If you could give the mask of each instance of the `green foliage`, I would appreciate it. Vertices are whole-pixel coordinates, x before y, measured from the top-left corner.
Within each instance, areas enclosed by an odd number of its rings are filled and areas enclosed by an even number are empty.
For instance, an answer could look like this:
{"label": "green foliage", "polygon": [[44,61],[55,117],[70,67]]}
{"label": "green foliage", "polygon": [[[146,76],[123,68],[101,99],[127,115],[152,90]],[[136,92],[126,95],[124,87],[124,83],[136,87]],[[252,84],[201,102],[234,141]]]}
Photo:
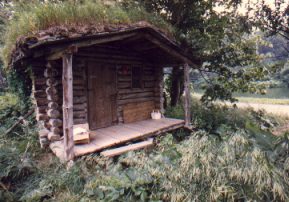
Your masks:
{"label": "green foliage", "polygon": [[39,1],[34,1],[31,3],[24,2],[16,5],[12,20],[10,20],[6,28],[6,32],[4,36],[4,48],[2,54],[4,63],[7,65],[10,59],[11,52],[18,38],[22,36],[30,36],[40,30],[43,30],[53,26],[65,26],[69,27],[74,26],[82,26],[86,25],[98,27],[100,26],[112,24],[128,24],[137,22],[143,20],[152,24],[161,29],[171,32],[172,28],[163,20],[155,15],[149,14],[139,6],[130,8],[126,10],[117,5],[113,6],[106,6],[98,0],[87,0],[83,1],[76,1],[73,3],[70,1],[43,2]]}
{"label": "green foliage", "polygon": [[[247,15],[251,15],[255,17],[248,18],[253,23],[263,30],[267,32],[270,35],[280,35],[286,39],[287,40],[289,40],[289,24],[288,26],[289,18],[288,14],[289,10],[289,5],[287,1],[282,1],[276,0],[274,1],[274,5],[272,8],[272,4],[267,4],[270,2],[262,1],[258,4],[257,5],[257,9],[252,9],[249,5]],[[287,51],[288,53],[288,49],[284,46]]]}
{"label": "green foliage", "polygon": [[[191,106],[192,124],[196,129],[200,130],[204,130],[212,134],[220,135],[224,133],[229,129],[234,131],[240,129],[247,129],[248,122],[253,125],[258,127],[258,130],[267,131],[271,131],[274,127],[278,126],[284,123],[279,119],[270,115],[266,114],[264,110],[255,111],[252,109],[239,109],[236,107],[230,107],[226,105],[220,104],[203,105],[197,98],[193,98]],[[169,107],[166,111],[166,117],[170,117],[182,119],[184,118],[184,110],[182,105],[179,105],[175,107]]]}
{"label": "green foliage", "polygon": [[[222,200],[227,201],[244,200],[287,201],[289,196],[288,189],[288,152],[289,142],[288,135],[277,137],[272,136],[269,131],[277,124],[277,120],[267,115],[263,112],[254,112],[249,110],[231,109],[218,106],[204,106],[194,100],[192,110],[196,131],[189,136],[185,136],[183,131],[173,135],[168,135],[157,140],[157,146],[151,151],[130,152],[116,159],[107,159],[94,154],[77,159],[72,168],[68,170],[53,157],[50,161],[42,157],[50,155],[39,152],[35,131],[30,124],[21,126],[22,130],[18,130],[17,135],[0,136],[0,168],[0,196],[6,201],[41,201],[45,200],[52,201],[184,201],[215,201]],[[172,117],[181,116],[184,110],[180,106],[176,108],[171,108],[167,115]],[[218,134],[218,138],[212,134]],[[182,139],[177,137],[183,135]]]}
{"label": "green foliage", "polygon": [[8,91],[18,96],[19,98],[20,105],[24,107],[29,107],[30,103],[30,98],[32,87],[31,82],[32,84],[30,70],[28,67],[25,71],[26,72],[21,71],[17,71],[13,69],[9,70],[7,73]]}
{"label": "green foliage", "polygon": [[153,180],[151,176],[145,171],[141,169],[135,168],[129,168],[125,169],[119,165],[111,165],[108,172],[104,173],[100,172],[100,175],[91,179],[87,184],[84,191],[89,196],[93,198],[98,198],[99,200],[112,201],[145,201],[149,199],[153,200],[153,196],[149,196],[153,190]]}
{"label": "green foliage", "polygon": [[[231,93],[238,92],[263,93],[265,85],[255,82],[268,78],[271,72],[276,71],[270,65],[262,63],[262,57],[257,54],[257,45],[264,44],[262,38],[254,34],[252,27],[245,16],[238,14],[237,10],[241,5],[243,1],[233,1],[231,0],[217,1],[197,0],[193,1],[189,0],[179,1],[147,0],[126,0],[125,3],[130,4],[143,4],[148,11],[153,11],[162,15],[164,19],[171,23],[175,27],[177,37],[182,46],[193,56],[195,64],[194,68],[198,69],[202,78],[206,84],[202,87],[205,91],[203,98],[203,102],[209,102],[217,99],[234,101]],[[218,8],[226,8],[221,12]]]}
{"label": "green foliage", "polygon": [[[17,97],[6,93],[0,99],[0,103],[5,103],[5,107],[0,108],[0,201],[147,201],[289,201],[288,185],[289,141],[287,133],[279,137],[274,137],[270,132],[280,121],[260,111],[233,109],[223,106],[209,104],[205,106],[194,100],[192,107],[192,122],[196,129],[189,137],[175,138],[184,134],[182,130],[176,136],[168,135],[157,140],[157,146],[152,152],[131,152],[116,159],[106,159],[93,154],[76,160],[74,165],[69,171],[54,158],[49,162],[40,151],[35,128],[35,123],[31,120],[26,120],[11,134],[4,136],[3,132],[27,109],[21,102],[29,93],[30,89],[25,88],[29,78],[21,78],[21,73],[12,72],[10,79],[11,92],[20,92]],[[164,3],[160,1],[151,1],[151,11],[161,14],[178,28],[180,41],[194,48],[204,65],[203,72],[216,70],[220,77],[210,84],[208,98],[212,100],[218,97],[230,98],[230,92],[241,88],[245,91],[257,90],[254,86],[248,85],[252,80],[251,76],[260,78],[268,73],[267,69],[254,62],[256,58],[252,46],[255,42],[249,38],[244,37],[242,28],[237,25],[240,19],[232,18],[232,13],[221,16],[213,12],[212,1],[171,1]],[[122,23],[131,23],[144,19],[160,27],[166,28],[164,21],[156,24],[157,18],[134,6],[126,5],[127,10],[117,6],[107,7],[95,1],[84,1],[80,4],[56,1],[59,3],[48,3],[22,4],[23,14],[17,11],[7,31],[6,59],[19,36],[55,25],[76,25]],[[178,118],[183,118],[183,108],[178,106],[167,110],[166,116]],[[226,67],[254,65],[259,68],[242,70],[234,72]],[[239,1],[224,1],[225,5],[237,6]],[[229,90],[223,90],[224,85]]]}
{"label": "green foliage", "polygon": [[19,97],[14,94],[10,93],[4,93],[1,95],[0,93],[0,111],[4,110],[12,106],[14,106],[19,102],[18,98]]}
{"label": "green foliage", "polygon": [[19,111],[13,111],[17,109],[17,105],[10,106],[11,112],[9,115],[5,116],[7,109],[0,110],[1,121],[0,128],[0,185],[0,201],[15,201],[19,196],[17,192],[28,187],[23,185],[28,181],[31,181],[38,172],[38,170],[35,165],[34,159],[35,155],[39,153],[39,147],[38,143],[36,130],[34,126],[35,123],[30,121],[31,120],[26,120],[21,124],[11,133],[5,136],[4,136],[3,132],[14,123],[17,119]]}
{"label": "green foliage", "polygon": [[184,110],[182,105],[178,105],[175,107],[168,107],[165,112],[165,116],[167,117],[171,117],[179,119],[183,119],[184,117]]}
{"label": "green foliage", "polygon": [[[17,121],[23,116],[27,113],[28,110],[30,109],[31,105],[29,97],[25,97],[23,98],[16,94],[6,92],[1,95],[0,96],[0,105],[1,103],[0,110],[0,138],[6,138],[1,136],[5,133],[8,128],[9,128]],[[25,120],[14,129],[11,133],[7,134],[10,137],[15,137],[24,138],[24,137],[28,140],[30,140],[35,137],[29,135],[34,133],[35,127],[34,129],[35,123],[35,118],[36,117],[32,116]],[[22,142],[23,143],[27,142],[26,141],[26,140]],[[18,92],[22,90],[20,89],[19,88]]]}
{"label": "green foliage", "polygon": [[284,175],[280,169],[274,166],[273,162],[267,160],[267,155],[253,142],[249,139],[245,133],[239,131],[229,137],[226,141],[220,142],[214,138],[201,134],[201,137],[195,136],[192,137],[177,148],[177,151],[183,155],[176,164],[169,165],[166,172],[171,174],[165,176],[163,184],[168,193],[171,193],[172,201],[195,200],[209,200],[213,201],[220,200],[241,200],[245,198],[248,200],[281,200],[279,199],[287,200],[288,194],[286,178],[282,178]]}
{"label": "green foliage", "polygon": [[289,65],[288,65],[284,67],[280,73],[280,77],[281,81],[283,81],[286,85],[288,89],[289,87]]}

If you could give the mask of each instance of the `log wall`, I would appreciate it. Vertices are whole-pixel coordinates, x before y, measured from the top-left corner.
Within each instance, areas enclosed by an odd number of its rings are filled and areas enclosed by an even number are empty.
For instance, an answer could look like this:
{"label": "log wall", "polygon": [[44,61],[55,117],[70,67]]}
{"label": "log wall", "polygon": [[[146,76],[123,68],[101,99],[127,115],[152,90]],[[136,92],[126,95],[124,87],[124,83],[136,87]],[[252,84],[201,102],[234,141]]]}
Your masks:
{"label": "log wall", "polygon": [[[117,111],[118,123],[124,123],[124,119],[123,112],[125,106],[129,104],[136,103],[143,103],[151,101],[156,104],[152,107],[158,110],[162,110],[162,78],[163,80],[162,68],[145,60],[142,56],[135,53],[136,52],[122,51],[112,48],[94,48],[92,49],[80,50],[76,56],[79,63],[84,63],[84,65],[86,61],[91,61],[97,63],[108,63],[116,66],[117,76]],[[141,67],[143,72],[142,76],[143,88],[133,89],[131,85],[132,81],[131,69],[135,67]],[[123,67],[127,67],[127,71],[123,71]]]}
{"label": "log wall", "polygon": [[[142,77],[143,87],[138,89],[131,88],[132,77],[131,72],[131,68],[135,68],[135,65],[127,65],[130,67],[127,74],[123,74],[121,70],[122,69],[122,65],[117,66],[118,79],[117,83],[118,89],[118,95],[117,100],[118,106],[117,110],[118,114],[119,123],[123,123],[124,121],[123,117],[124,111],[127,105],[131,105],[133,103],[137,104],[138,103],[146,103],[152,100],[155,104],[155,106],[143,110],[149,110],[151,113],[151,108],[155,108],[160,109],[158,104],[159,100],[159,88],[157,85],[157,67],[150,64],[141,63],[143,73]],[[136,118],[135,121],[140,120]],[[136,104],[136,108],[138,107]],[[142,114],[139,115],[142,116]]]}
{"label": "log wall", "polygon": [[48,124],[49,118],[47,114],[48,102],[46,92],[46,78],[44,77],[45,65],[45,61],[42,59],[41,59],[33,61],[30,65],[33,73],[32,76],[32,93],[34,105],[36,106],[35,109],[36,118],[39,124],[40,129],[39,136],[40,143],[43,148],[48,146],[49,144],[48,135],[50,131],[49,128]]}
{"label": "log wall", "polygon": [[[92,49],[80,50],[75,56],[73,60],[73,120],[74,124],[82,124],[88,122],[87,85],[87,61],[92,61],[97,63],[110,64],[115,65],[117,73],[117,111],[118,123],[124,123],[124,108],[129,105],[127,108],[131,108],[132,104],[143,103],[154,103],[154,106],[145,108],[150,111],[154,108],[163,111],[162,102],[162,91],[163,85],[162,80],[163,76],[162,72],[162,68],[143,59],[143,57],[133,52],[122,51],[112,48],[94,48]],[[53,75],[53,77],[45,75],[45,70],[47,70],[47,61],[44,59],[39,59],[31,63],[33,74],[33,95],[36,106],[36,115],[39,122],[43,123],[44,129],[39,133],[42,139],[42,142],[47,143],[48,133],[52,130],[58,132],[54,126],[52,129],[53,121],[56,117],[62,121],[62,109],[63,91],[61,77],[62,79],[62,61],[60,60],[49,62],[50,68],[56,70],[57,74]],[[142,88],[134,89],[131,86],[132,81],[131,68],[135,67],[141,67],[143,72],[142,76],[143,86]],[[123,66],[127,66],[128,68],[127,72],[123,72]],[[59,133],[62,135],[62,129]],[[50,88],[52,85],[55,89]]]}

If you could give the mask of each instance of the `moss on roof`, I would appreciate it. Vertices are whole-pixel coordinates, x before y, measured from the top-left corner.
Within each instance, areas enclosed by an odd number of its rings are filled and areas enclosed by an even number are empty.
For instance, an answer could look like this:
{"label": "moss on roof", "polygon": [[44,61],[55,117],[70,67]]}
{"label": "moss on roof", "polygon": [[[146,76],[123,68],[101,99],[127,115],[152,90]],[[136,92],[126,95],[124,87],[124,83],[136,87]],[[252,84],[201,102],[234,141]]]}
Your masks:
{"label": "moss on roof", "polygon": [[98,27],[106,25],[129,25],[141,21],[145,21],[153,25],[163,31],[171,34],[173,31],[172,27],[161,18],[153,14],[146,12],[142,7],[125,9],[118,5],[110,6],[106,6],[98,0],[86,0],[81,3],[62,2],[54,3],[34,3],[22,5],[20,10],[15,12],[13,18],[7,26],[3,39],[4,43],[4,47],[1,54],[6,68],[11,60],[11,55],[16,46],[16,43],[19,43],[21,37],[32,37],[38,34],[42,31],[53,27],[62,26],[71,27],[75,26],[79,27],[84,26]]}

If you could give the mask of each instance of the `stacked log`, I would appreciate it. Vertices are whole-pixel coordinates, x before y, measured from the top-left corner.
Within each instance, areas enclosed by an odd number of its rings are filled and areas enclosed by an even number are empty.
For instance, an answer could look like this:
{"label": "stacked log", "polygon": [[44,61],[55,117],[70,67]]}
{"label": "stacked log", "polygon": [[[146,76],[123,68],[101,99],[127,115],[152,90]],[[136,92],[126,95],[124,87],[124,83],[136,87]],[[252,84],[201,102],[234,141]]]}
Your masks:
{"label": "stacked log", "polygon": [[48,119],[47,124],[46,124],[49,129],[48,136],[47,136],[49,141],[51,141],[51,142],[60,140],[61,136],[61,131],[62,121],[60,118],[61,112],[60,114],[58,102],[59,100],[57,85],[58,85],[57,77],[58,73],[57,71],[49,61],[46,65],[46,68],[44,72],[44,76],[46,79],[46,99],[48,104],[47,105],[47,113]]}
{"label": "stacked log", "polygon": [[[118,88],[117,101],[117,111],[118,123],[125,123],[124,116],[124,110],[125,106],[129,106],[130,104],[137,103],[155,102],[156,106],[150,109],[145,109],[150,114],[155,107],[159,109],[160,88],[159,85],[160,81],[162,81],[162,72],[160,67],[160,72],[158,76],[157,76],[155,68],[157,68],[153,65],[144,63],[144,64],[140,66],[130,65],[126,65],[127,69],[123,68],[123,65],[119,65],[117,69],[117,84]],[[131,70],[135,67],[142,67],[142,88],[132,88],[132,72]],[[125,69],[126,71],[122,70]]]}
{"label": "stacked log", "polygon": [[87,84],[86,74],[85,67],[86,69],[86,64],[84,60],[80,60],[76,59],[74,60],[73,69],[73,123],[76,124],[83,124],[87,123],[87,101],[86,82]]}
{"label": "stacked log", "polygon": [[43,65],[44,67],[44,61],[40,59],[33,62],[31,65],[33,71],[32,80],[33,86],[32,84],[32,89],[33,101],[36,107],[35,109],[36,117],[37,120],[39,125],[39,139],[41,147],[41,148],[45,148],[49,146],[48,134],[49,132],[46,127],[46,124],[49,118],[46,111],[47,110],[47,106],[46,93],[45,91],[46,87],[44,74],[44,70]]}
{"label": "stacked log", "polygon": [[[45,128],[42,126],[39,127],[44,128],[39,131],[39,137],[41,148],[47,148],[49,146],[49,142],[48,138],[49,130]],[[44,122],[39,122],[40,124]]]}

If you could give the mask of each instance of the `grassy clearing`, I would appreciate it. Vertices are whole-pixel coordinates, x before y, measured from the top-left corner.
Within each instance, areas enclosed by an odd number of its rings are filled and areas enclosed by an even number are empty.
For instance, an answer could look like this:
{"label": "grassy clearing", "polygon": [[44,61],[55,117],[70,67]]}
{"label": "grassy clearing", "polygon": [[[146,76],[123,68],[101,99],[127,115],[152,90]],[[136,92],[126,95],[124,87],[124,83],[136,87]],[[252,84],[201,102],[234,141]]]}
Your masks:
{"label": "grassy clearing", "polygon": [[68,26],[66,27],[88,25],[98,27],[111,24],[129,24],[141,21],[146,21],[168,32],[172,32],[172,27],[165,22],[162,18],[148,13],[140,7],[125,9],[117,5],[115,6],[105,6],[100,1],[94,0],[86,0],[81,3],[72,3],[69,1],[53,3],[46,2],[45,4],[33,1],[33,3],[26,2],[19,5],[14,14],[14,18],[9,23],[6,29],[6,33],[4,35],[4,48],[2,53],[3,57],[3,61],[7,64],[9,61],[11,52],[15,45],[17,39],[22,36],[30,36],[39,31],[40,30],[44,30],[53,26]]}
{"label": "grassy clearing", "polygon": [[[289,118],[289,99],[279,99],[267,98],[247,97],[235,97],[237,98],[239,102],[234,103],[238,108],[249,109],[253,109],[256,111],[262,110],[275,116],[279,116],[285,119]],[[194,93],[193,96],[194,97],[199,100],[201,98],[202,94],[198,93]],[[223,103],[222,101],[222,104],[224,104],[228,106],[232,106],[234,104],[227,102]]]}
{"label": "grassy clearing", "polygon": [[239,97],[245,97],[262,98],[279,99],[289,99],[289,88],[285,87],[279,87],[274,88],[270,88],[266,89],[266,94],[264,95],[259,94],[243,93],[234,93],[234,96]]}
{"label": "grassy clearing", "polygon": [[239,102],[251,103],[268,104],[273,104],[284,105],[288,105],[289,103],[289,99],[282,99],[266,98],[261,98],[245,97],[235,97],[237,98]]}
{"label": "grassy clearing", "polygon": [[[268,98],[251,97],[236,97],[236,100],[237,98],[239,102],[249,103],[264,104],[269,104],[284,105],[288,105],[289,103],[289,99],[285,98],[287,99]],[[193,96],[199,99],[203,96],[202,95],[201,93],[195,93],[194,91]]]}

